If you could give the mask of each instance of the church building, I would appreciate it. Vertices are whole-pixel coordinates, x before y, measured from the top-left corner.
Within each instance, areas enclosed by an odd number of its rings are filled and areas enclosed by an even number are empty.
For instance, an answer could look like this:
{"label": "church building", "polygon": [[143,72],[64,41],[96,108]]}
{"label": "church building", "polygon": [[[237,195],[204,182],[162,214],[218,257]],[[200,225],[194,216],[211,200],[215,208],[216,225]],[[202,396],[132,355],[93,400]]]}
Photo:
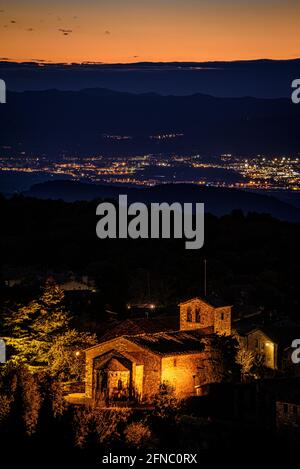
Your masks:
{"label": "church building", "polygon": [[218,335],[231,335],[231,306],[214,306],[201,298],[195,298],[179,304],[180,320],[179,330],[167,330],[156,332],[136,334],[127,333],[102,342],[86,350],[86,364],[85,397],[103,406],[118,405],[125,405],[131,403],[151,402],[153,398],[161,389],[170,387],[178,398],[185,398],[196,395],[202,395],[202,386],[220,380],[217,370],[222,359],[219,352],[215,346]]}

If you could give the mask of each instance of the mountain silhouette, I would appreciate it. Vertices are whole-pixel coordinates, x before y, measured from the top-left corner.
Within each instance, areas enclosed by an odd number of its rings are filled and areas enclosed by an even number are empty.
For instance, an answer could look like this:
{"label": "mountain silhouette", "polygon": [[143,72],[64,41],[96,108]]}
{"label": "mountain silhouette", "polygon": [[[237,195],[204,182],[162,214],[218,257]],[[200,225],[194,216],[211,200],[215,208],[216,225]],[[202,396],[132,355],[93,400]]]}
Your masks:
{"label": "mountain silhouette", "polygon": [[151,203],[156,202],[160,203],[163,202],[171,203],[175,202],[188,203],[204,202],[205,206],[205,211],[215,215],[220,216],[227,214],[234,210],[241,210],[246,213],[250,212],[265,213],[269,214],[276,218],[293,222],[300,222],[300,209],[270,196],[239,190],[208,187],[201,187],[190,184],[167,184],[146,188],[138,188],[114,186],[90,184],[64,180],[65,181],[51,181],[33,185],[29,191],[24,192],[25,196],[47,199],[60,199],[70,202],[82,200],[107,199],[118,199],[119,194],[127,194],[128,198],[128,203],[137,202]]}
{"label": "mountain silhouette", "polygon": [[[67,91],[49,90],[45,91],[9,92],[7,98],[7,104],[0,107],[1,132],[0,144],[6,148],[11,146],[11,152],[21,151],[43,153],[56,157],[61,154],[90,155],[105,155],[159,153],[173,152],[214,154],[227,153],[250,155],[263,153],[267,155],[282,154],[294,154],[300,151],[298,133],[300,126],[300,107],[287,98],[276,99],[238,98],[218,98],[201,94],[186,96],[163,96],[153,93],[133,94],[103,89],[87,89],[80,91]],[[180,134],[174,138],[159,139],[154,137],[159,134]],[[131,138],[115,139],[110,137],[117,135]]]}
{"label": "mountain silhouette", "polygon": [[191,95],[199,92],[220,97],[235,97],[250,96],[262,98],[290,97],[292,80],[300,76],[300,59],[280,60],[261,59],[260,60],[197,62],[148,62],[112,64],[98,63],[75,63],[71,64],[57,63],[39,63],[34,61],[23,63],[10,62],[4,61],[0,62],[0,75],[6,82],[11,91],[40,90],[55,88],[62,90],[79,90],[85,88],[108,88],[121,91],[135,93],[144,93],[153,92],[165,95]]}

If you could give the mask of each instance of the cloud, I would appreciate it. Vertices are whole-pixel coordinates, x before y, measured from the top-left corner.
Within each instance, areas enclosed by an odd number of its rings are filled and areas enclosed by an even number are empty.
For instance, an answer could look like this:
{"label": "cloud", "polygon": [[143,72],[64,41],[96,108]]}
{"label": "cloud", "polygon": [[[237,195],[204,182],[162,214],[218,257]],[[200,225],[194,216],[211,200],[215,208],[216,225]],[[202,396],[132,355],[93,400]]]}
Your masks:
{"label": "cloud", "polygon": [[109,35],[112,33],[108,30],[105,30],[104,33],[105,35]]}
{"label": "cloud", "polygon": [[15,24],[16,24],[16,21],[15,20],[11,20],[10,23]]}
{"label": "cloud", "polygon": [[31,31],[30,32],[34,31],[34,28],[28,28],[27,31]]}
{"label": "cloud", "polygon": [[61,28],[57,31],[60,31],[62,34],[66,36],[72,33],[74,31],[70,29],[61,29]]}

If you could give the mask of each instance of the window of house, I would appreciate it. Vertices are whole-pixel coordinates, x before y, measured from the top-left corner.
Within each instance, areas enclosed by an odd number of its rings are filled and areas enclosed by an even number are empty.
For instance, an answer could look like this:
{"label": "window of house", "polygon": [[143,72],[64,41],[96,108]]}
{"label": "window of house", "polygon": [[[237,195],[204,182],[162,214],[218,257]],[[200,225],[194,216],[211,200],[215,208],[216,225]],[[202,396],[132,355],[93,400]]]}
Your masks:
{"label": "window of house", "polygon": [[177,361],[176,357],[173,361],[173,366],[176,367],[177,365]]}
{"label": "window of house", "polygon": [[199,323],[201,322],[201,311],[199,307],[197,308],[196,309],[196,322]]}
{"label": "window of house", "polygon": [[221,319],[223,322],[224,318],[224,313],[221,313]]}
{"label": "window of house", "polygon": [[286,415],[288,412],[288,404],[284,404],[283,407],[283,411]]}
{"label": "window of house", "polygon": [[123,384],[121,379],[119,379],[118,382],[118,390],[122,390],[123,388]]}
{"label": "window of house", "polygon": [[191,307],[188,307],[187,310],[187,322],[192,322],[192,312]]}
{"label": "window of house", "polygon": [[293,414],[296,415],[297,415],[297,407],[295,404],[293,407]]}
{"label": "window of house", "polygon": [[256,337],[255,342],[255,348],[258,348],[259,344],[259,341]]}

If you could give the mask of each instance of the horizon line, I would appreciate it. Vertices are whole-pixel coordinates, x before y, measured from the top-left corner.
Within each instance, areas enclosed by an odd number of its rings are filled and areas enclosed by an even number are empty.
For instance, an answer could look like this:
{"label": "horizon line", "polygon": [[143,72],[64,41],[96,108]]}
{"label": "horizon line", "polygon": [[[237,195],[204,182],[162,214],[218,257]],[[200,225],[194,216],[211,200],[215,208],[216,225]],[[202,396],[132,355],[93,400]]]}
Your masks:
{"label": "horizon line", "polygon": [[221,60],[223,59],[215,60],[202,60],[198,61],[192,60],[154,61],[144,60],[133,62],[123,62],[119,61],[115,62],[88,61],[74,62],[57,62],[49,60],[40,59],[30,60],[23,60],[21,61],[13,59],[7,58],[0,58],[0,64],[16,64],[20,65],[24,64],[51,65],[61,65],[65,66],[82,65],[101,65],[105,66],[122,65],[156,64],[157,65],[180,64],[198,64],[233,63],[239,62],[243,63],[252,62],[284,62],[295,61],[300,60],[300,53],[299,56],[288,58],[272,58],[264,57],[249,59],[243,59]]}

